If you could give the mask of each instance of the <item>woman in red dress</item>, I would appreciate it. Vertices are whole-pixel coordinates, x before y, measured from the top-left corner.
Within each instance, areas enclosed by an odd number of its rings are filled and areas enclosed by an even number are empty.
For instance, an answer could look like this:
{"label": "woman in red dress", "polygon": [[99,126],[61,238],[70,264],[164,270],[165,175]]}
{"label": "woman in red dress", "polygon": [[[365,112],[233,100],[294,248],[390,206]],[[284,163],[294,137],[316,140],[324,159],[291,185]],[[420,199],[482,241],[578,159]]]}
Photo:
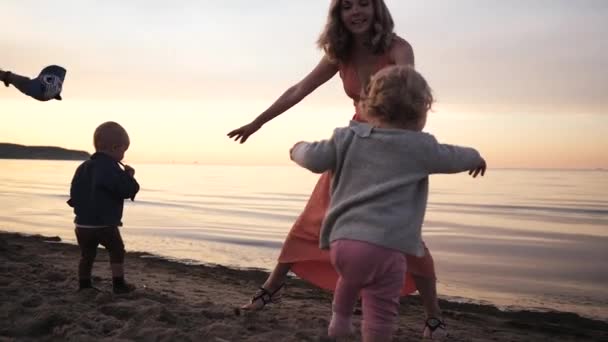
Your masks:
{"label": "woman in red dress", "polygon": [[[325,29],[318,39],[318,46],[326,53],[313,70],[299,82],[286,90],[273,104],[250,123],[228,133],[229,137],[243,143],[266,123],[289,109],[337,74],[341,77],[346,94],[352,99],[355,106],[355,120],[359,120],[357,105],[361,91],[373,73],[389,65],[414,65],[414,55],[410,44],[393,32],[394,24],[390,13],[383,0],[332,0]],[[277,264],[267,280],[244,308],[249,309],[259,309],[270,303],[277,302],[280,298],[284,282],[289,271],[319,287],[333,291],[338,277],[331,264],[328,251],[319,250],[319,236],[321,224],[329,204],[330,173],[321,176],[315,187],[305,208],[293,226],[284,244]],[[427,317],[423,334],[427,338],[444,337],[446,332],[437,300],[434,263],[428,248],[424,257],[407,256],[408,265],[403,295],[418,291],[422,299]]]}

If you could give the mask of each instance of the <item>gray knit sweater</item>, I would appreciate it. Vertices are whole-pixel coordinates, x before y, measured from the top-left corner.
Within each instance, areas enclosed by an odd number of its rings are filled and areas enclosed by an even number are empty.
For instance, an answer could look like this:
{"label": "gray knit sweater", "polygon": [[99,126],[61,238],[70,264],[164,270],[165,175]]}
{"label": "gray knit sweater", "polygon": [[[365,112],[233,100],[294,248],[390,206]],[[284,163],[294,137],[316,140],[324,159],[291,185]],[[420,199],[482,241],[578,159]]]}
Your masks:
{"label": "gray knit sweater", "polygon": [[358,240],[401,251],[409,255],[424,256],[421,238],[421,229],[426,208],[428,193],[428,175],[435,173],[457,173],[477,167],[481,161],[479,153],[474,149],[438,143],[432,135],[426,133],[400,129],[378,129],[368,124],[351,121],[349,127],[337,128],[330,139],[311,143],[301,142],[292,149],[292,160],[316,174],[331,170],[333,174],[330,205],[322,225],[320,239],[320,249],[328,249],[331,242],[341,239]]}

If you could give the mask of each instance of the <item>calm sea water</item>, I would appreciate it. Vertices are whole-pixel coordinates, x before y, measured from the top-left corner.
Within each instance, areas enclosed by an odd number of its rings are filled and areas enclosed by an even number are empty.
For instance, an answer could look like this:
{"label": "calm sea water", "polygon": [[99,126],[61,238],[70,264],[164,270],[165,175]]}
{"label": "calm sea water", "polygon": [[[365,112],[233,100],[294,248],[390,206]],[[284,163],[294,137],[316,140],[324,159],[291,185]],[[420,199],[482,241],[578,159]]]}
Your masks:
{"label": "calm sea water", "polygon": [[[472,179],[465,174],[432,176],[429,202],[423,236],[436,261],[440,295],[451,299],[492,303],[504,308],[549,309],[574,312],[608,321],[608,171],[523,170],[490,170],[484,179]],[[142,189],[136,201],[126,203],[123,236],[128,250],[145,251],[188,262],[220,264],[241,267],[271,268],[274,264],[283,240],[306,201],[318,177],[294,166],[276,167],[256,167],[134,164]],[[0,160],[0,230],[60,236],[64,241],[74,242],[71,208],[66,205],[70,181],[78,162]]]}

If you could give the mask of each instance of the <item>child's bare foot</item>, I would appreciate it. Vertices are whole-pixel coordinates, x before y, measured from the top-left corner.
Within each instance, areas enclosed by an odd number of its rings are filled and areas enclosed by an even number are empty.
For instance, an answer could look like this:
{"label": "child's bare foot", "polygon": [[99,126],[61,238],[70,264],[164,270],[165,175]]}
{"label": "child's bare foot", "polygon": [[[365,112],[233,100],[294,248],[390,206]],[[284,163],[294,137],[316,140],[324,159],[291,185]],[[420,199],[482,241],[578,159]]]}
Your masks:
{"label": "child's bare foot", "polygon": [[280,303],[282,299],[282,295],[284,287],[284,282],[276,289],[272,290],[268,290],[263,287],[260,287],[248,304],[242,306],[241,309],[248,310],[260,310],[264,308],[268,304],[276,304]]}

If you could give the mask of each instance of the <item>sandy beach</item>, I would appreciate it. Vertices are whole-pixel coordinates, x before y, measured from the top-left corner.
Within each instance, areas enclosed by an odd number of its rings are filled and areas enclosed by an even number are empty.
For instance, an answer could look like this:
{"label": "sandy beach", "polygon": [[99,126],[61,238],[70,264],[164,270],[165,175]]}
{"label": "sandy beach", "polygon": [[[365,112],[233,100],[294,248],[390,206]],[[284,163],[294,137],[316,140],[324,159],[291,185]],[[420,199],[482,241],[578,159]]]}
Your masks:
{"label": "sandy beach", "polygon": [[[77,292],[76,270],[79,254],[78,246],[62,243],[58,237],[27,236],[11,233],[0,233],[0,340],[47,340],[96,341],[100,340],[177,341],[331,341],[325,336],[330,312],[331,294],[315,289],[296,279],[289,280],[283,303],[257,312],[238,312],[235,308],[246,302],[254,290],[268,274],[257,270],[239,270],[218,266],[190,265],[166,260],[144,253],[128,253],[126,260],[127,279],[139,287],[133,294],[112,295],[107,254],[101,249],[94,270],[96,285],[102,292],[91,290]],[[587,319],[571,313],[503,312],[491,306],[457,303],[442,301],[441,305],[444,310],[452,341],[608,341],[608,323]],[[416,295],[402,299],[399,327],[395,341],[420,341],[423,321],[422,308]],[[357,328],[361,317],[356,318]]]}

